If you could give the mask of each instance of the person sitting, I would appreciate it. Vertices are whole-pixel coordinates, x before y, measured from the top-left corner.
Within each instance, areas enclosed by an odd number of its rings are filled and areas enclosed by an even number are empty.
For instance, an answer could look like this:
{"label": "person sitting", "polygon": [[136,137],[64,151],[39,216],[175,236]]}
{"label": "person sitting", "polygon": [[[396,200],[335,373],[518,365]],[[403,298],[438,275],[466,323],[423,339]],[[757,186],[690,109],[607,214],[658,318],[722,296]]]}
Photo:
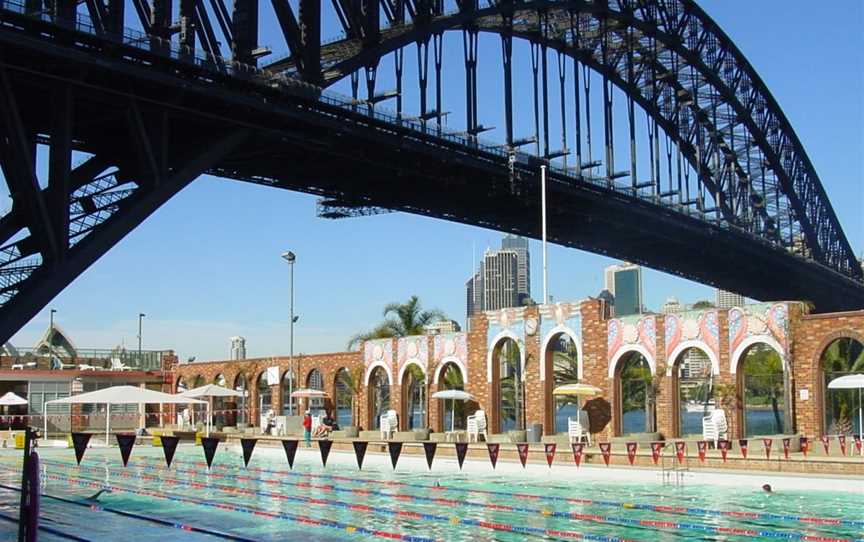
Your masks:
{"label": "person sitting", "polygon": [[265,418],[265,428],[263,432],[266,434],[274,434],[276,425],[276,419],[275,412],[271,409],[266,412]]}
{"label": "person sitting", "polygon": [[314,436],[319,437],[327,437],[334,430],[338,430],[338,425],[329,410],[316,429]]}

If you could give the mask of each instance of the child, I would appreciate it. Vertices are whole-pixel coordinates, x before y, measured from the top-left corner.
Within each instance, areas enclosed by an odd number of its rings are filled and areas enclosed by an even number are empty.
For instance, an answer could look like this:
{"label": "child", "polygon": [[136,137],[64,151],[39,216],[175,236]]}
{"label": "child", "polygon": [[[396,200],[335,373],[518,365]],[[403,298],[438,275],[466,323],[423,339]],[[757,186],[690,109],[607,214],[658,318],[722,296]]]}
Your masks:
{"label": "child", "polygon": [[306,447],[311,447],[311,437],[312,419],[309,410],[306,410],[303,420],[304,436]]}

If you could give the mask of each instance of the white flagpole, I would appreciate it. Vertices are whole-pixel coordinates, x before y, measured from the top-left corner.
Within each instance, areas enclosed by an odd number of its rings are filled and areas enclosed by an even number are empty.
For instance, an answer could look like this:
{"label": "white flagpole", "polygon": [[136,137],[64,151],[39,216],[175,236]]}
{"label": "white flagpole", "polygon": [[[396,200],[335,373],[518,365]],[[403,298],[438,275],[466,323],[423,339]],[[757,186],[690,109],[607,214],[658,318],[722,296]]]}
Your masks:
{"label": "white flagpole", "polygon": [[548,281],[547,270],[547,229],[546,206],[546,165],[541,165],[541,203],[542,237],[542,260],[543,282],[543,304],[548,304],[547,279]]}

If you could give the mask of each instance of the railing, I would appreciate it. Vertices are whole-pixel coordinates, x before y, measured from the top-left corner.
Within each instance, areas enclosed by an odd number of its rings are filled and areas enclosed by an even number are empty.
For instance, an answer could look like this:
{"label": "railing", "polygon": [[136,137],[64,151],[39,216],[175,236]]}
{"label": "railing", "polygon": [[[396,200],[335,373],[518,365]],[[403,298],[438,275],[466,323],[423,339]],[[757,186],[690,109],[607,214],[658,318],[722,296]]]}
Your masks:
{"label": "railing", "polygon": [[75,355],[71,356],[60,348],[55,348],[52,356],[43,349],[37,350],[30,348],[22,348],[11,354],[0,355],[0,370],[65,370],[108,371],[115,370],[157,371],[163,369],[163,356],[170,351],[152,350],[142,350],[140,354],[136,351],[121,351],[102,349],[86,349],[76,350]]}

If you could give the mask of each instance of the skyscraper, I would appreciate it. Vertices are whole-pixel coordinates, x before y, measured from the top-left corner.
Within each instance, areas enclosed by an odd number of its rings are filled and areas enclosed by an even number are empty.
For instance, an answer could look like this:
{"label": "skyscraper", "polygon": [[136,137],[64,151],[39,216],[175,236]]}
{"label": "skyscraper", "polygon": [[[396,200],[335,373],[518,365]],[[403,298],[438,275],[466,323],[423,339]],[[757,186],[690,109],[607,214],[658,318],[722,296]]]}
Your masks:
{"label": "skyscraper", "polygon": [[518,264],[518,256],[515,251],[507,250],[493,251],[487,250],[484,256],[483,267],[484,277],[483,281],[484,293],[484,310],[497,310],[502,308],[519,306],[519,302],[517,282]]}
{"label": "skyscraper", "polygon": [[501,246],[502,250],[507,250],[516,252],[517,256],[517,270],[516,279],[518,304],[522,304],[525,299],[531,298],[530,267],[530,263],[529,240],[524,237],[508,234],[502,239]]}
{"label": "skyscraper", "polygon": [[745,301],[744,296],[740,294],[724,290],[717,288],[715,295],[715,304],[717,308],[722,308],[726,309],[738,306],[739,307],[744,305]]}
{"label": "skyscraper", "polygon": [[484,310],[484,275],[483,271],[484,267],[483,262],[481,262],[477,272],[470,278],[466,282],[466,299],[467,317],[466,322],[470,322],[470,318],[476,313]]}
{"label": "skyscraper", "polygon": [[240,336],[235,336],[230,338],[231,344],[231,360],[242,360],[246,359],[245,338]]}
{"label": "skyscraper", "polygon": [[610,291],[614,296],[615,303],[614,308],[615,316],[623,316],[631,314],[638,314],[642,312],[642,290],[641,267],[627,262],[607,267],[604,272],[605,289]]}

